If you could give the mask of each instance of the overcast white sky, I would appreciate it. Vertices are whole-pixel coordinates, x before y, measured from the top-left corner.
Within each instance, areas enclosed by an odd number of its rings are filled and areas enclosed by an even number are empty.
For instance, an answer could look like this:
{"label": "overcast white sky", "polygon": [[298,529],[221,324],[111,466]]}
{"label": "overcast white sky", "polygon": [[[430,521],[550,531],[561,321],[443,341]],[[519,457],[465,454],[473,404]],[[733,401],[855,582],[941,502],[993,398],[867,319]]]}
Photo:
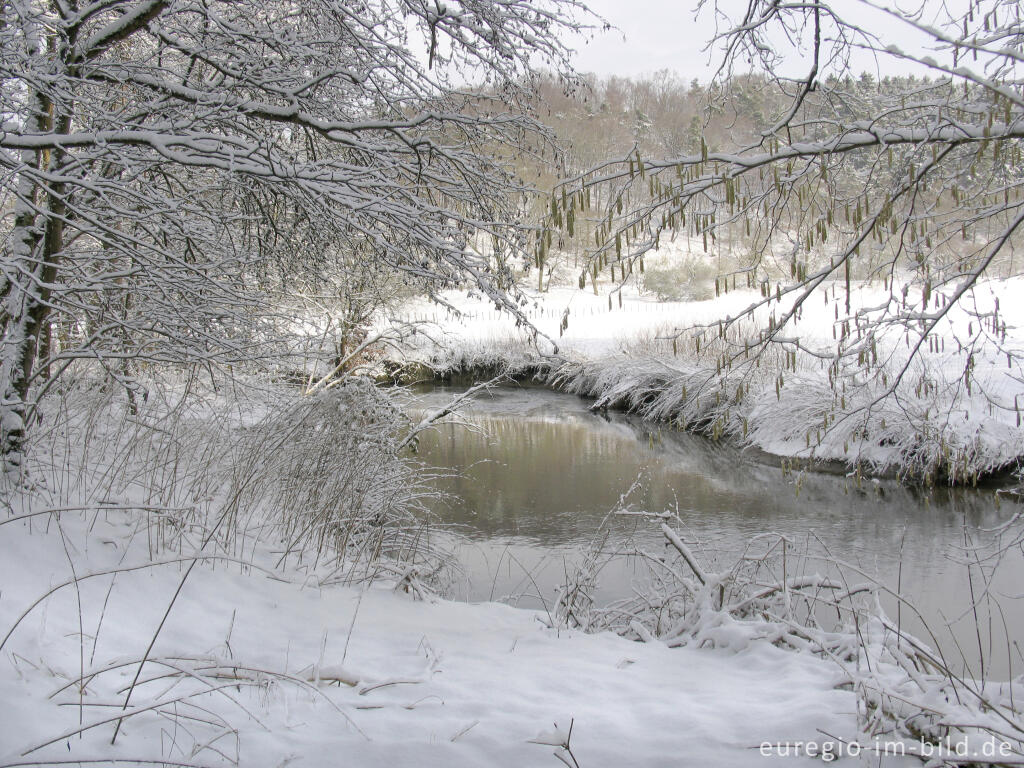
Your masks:
{"label": "overcast white sky", "polygon": [[[673,70],[686,80],[695,78],[706,81],[720,62],[720,57],[712,56],[709,63],[709,52],[703,49],[714,31],[713,19],[706,10],[695,22],[693,9],[696,0],[587,0],[588,7],[621,29],[598,34],[587,44],[579,43],[576,66],[579,71],[608,75],[634,76],[663,69]],[[885,40],[886,44],[893,42],[905,50],[913,50],[915,34],[857,0],[835,0],[834,7],[850,20],[877,34],[890,30],[899,36],[898,40]],[[855,71],[867,70],[877,75],[879,67],[870,55],[861,52],[853,61]],[[910,69],[908,65],[888,60],[882,65],[888,73],[913,71],[923,74],[924,68]],[[793,60],[794,74],[803,69],[798,60]],[[962,0],[951,0],[950,6],[960,5]]]}
{"label": "overcast white sky", "polygon": [[696,27],[691,4],[686,0],[588,0],[590,8],[620,29],[597,33],[586,45],[579,45],[576,61],[577,70],[605,75],[634,76],[663,69],[673,70],[687,79],[694,77],[704,80],[708,78],[707,54],[701,52],[712,27],[706,22]]}

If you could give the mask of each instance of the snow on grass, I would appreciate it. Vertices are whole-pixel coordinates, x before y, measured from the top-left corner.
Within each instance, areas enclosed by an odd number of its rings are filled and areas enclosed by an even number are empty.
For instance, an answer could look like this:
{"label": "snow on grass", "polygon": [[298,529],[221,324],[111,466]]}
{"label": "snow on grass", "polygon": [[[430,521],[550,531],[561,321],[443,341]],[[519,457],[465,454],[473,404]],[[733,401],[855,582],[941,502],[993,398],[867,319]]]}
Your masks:
{"label": "snow on grass", "polygon": [[[596,399],[598,405],[620,406],[720,437],[724,435],[780,456],[839,461],[880,472],[894,470],[932,478],[938,473],[962,483],[1015,464],[1024,454],[1021,411],[1024,407],[1024,302],[1024,277],[984,282],[945,314],[926,337],[890,320],[903,299],[900,285],[853,284],[850,315],[845,314],[845,288],[839,283],[826,285],[803,304],[778,345],[769,348],[755,365],[758,336],[794,304],[794,295],[735,321],[762,297],[756,290],[732,290],[708,301],[660,302],[638,292],[634,281],[621,288],[599,284],[600,294],[562,285],[533,295],[525,310],[539,337],[483,302],[453,293],[445,297],[461,316],[422,303],[406,306],[402,319],[426,321],[425,331],[392,355],[398,362],[415,361],[441,372],[484,368],[536,373],[560,388]],[[837,360],[836,344],[845,334],[864,351]],[[941,310],[949,296],[938,292],[929,297],[930,312]]]}
{"label": "snow on grass", "polygon": [[[704,569],[702,585],[679,586],[671,604],[688,593],[703,607],[662,624],[656,603],[628,626],[648,642],[637,643],[612,632],[583,632],[544,614],[497,604],[472,605],[428,598],[414,570],[429,552],[428,531],[407,530],[405,518],[375,505],[354,516],[351,505],[366,495],[357,471],[347,483],[342,469],[355,471],[376,453],[365,442],[391,422],[390,410],[373,389],[352,382],[290,406],[283,400],[257,407],[217,403],[153,422],[152,396],[138,413],[121,413],[115,392],[88,389],[89,403],[71,393],[61,403],[77,416],[53,423],[29,455],[29,485],[0,487],[7,512],[0,522],[0,767],[92,761],[200,766],[362,765],[473,766],[557,765],[560,757],[589,766],[702,764],[749,766],[765,764],[760,745],[857,738],[864,701],[934,708],[936,695],[958,700],[943,677],[899,668],[900,634],[885,629],[864,678],[857,635],[841,629],[826,643],[788,641],[786,651],[773,644],[801,630],[744,612],[752,603],[721,605],[726,575]],[[389,527],[416,540],[393,555],[358,544],[354,564],[374,579],[372,585],[345,576],[344,566],[353,540],[385,542]],[[950,704],[935,716],[959,723],[978,723],[980,708]],[[244,497],[250,494],[286,508],[279,516]],[[976,741],[993,733],[987,720],[971,730]],[[264,446],[261,462],[247,464],[253,442]],[[1006,691],[997,688],[995,709],[1004,712]],[[327,457],[339,471],[331,478],[318,457]],[[395,495],[404,491],[400,475],[388,481]],[[365,471],[378,478],[382,465],[374,458]],[[305,532],[322,524],[323,537],[308,538]],[[838,665],[826,651],[846,648]],[[769,593],[795,595],[799,584]],[[330,541],[346,541],[332,558]]]}
{"label": "snow on grass", "polygon": [[[537,613],[497,604],[470,605],[438,600],[423,603],[387,588],[321,587],[313,574],[260,570],[224,560],[203,563],[191,571],[148,658],[126,712],[121,707],[144,652],[183,577],[185,562],[127,570],[149,562],[143,513],[98,510],[37,517],[0,524],[0,629],[5,635],[39,596],[77,574],[79,585],[62,588],[29,612],[5,641],[0,660],[0,765],[66,760],[163,759],[194,765],[295,766],[359,765],[476,766],[558,765],[544,733],[572,731],[570,748],[581,766],[696,764],[730,766],[765,764],[756,747],[763,741],[822,740],[821,731],[849,738],[855,734],[854,694],[834,689],[836,670],[812,654],[787,652],[761,642],[738,652],[635,643],[609,633],[591,634],[546,628]],[[110,744],[118,716],[127,714],[114,746]],[[270,561],[270,552],[256,552],[256,561]]]}

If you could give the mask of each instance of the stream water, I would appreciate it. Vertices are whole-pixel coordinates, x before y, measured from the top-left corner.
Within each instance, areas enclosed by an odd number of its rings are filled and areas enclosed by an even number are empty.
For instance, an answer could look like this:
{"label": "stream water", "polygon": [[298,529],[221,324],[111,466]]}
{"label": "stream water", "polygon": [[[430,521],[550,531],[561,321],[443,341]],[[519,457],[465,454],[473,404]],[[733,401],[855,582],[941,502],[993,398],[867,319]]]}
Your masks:
{"label": "stream water", "polygon": [[[1024,558],[1019,544],[1000,559],[967,569],[964,541],[981,542],[992,538],[984,529],[994,529],[1023,510],[1017,502],[996,502],[994,490],[935,490],[928,494],[892,481],[862,481],[820,473],[787,474],[736,449],[620,414],[592,414],[587,400],[534,387],[506,387],[481,396],[460,412],[460,423],[443,423],[420,436],[418,454],[429,466],[456,473],[435,482],[449,497],[433,509],[457,536],[457,551],[465,571],[452,587],[453,597],[474,601],[503,600],[534,608],[550,608],[573,565],[581,560],[605,520],[610,532],[605,551],[623,551],[640,546],[656,552],[666,546],[657,523],[636,515],[608,515],[614,510],[677,514],[683,523],[673,523],[709,567],[728,562],[748,546],[755,551],[767,533],[788,536],[794,551],[829,552],[910,598],[925,618],[938,643],[951,658],[965,659],[976,673],[983,659],[986,674],[1004,677],[1024,672],[1024,659],[1015,641],[1024,637]],[[642,572],[634,557],[616,556],[601,571],[596,597],[599,604],[631,595]],[[418,413],[440,407],[461,390],[436,386],[419,394],[407,407]],[[928,636],[921,623],[908,616],[903,624],[918,635]],[[887,611],[895,617],[895,601],[882,600]],[[973,592],[980,610],[971,610]]]}

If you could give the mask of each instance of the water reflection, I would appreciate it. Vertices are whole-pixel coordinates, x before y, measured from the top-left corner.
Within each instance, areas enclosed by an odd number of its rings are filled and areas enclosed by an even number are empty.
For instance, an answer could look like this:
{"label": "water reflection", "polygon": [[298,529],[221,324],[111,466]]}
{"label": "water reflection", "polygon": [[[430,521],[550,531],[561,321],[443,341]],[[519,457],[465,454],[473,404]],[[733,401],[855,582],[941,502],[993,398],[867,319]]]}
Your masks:
{"label": "water reflection", "polygon": [[[708,562],[727,560],[761,534],[773,531],[790,537],[798,548],[832,553],[895,588],[898,582],[935,625],[960,617],[969,605],[970,588],[960,548],[966,531],[994,527],[1012,516],[1019,506],[995,503],[993,491],[938,490],[927,496],[891,481],[857,483],[848,478],[807,472],[799,479],[729,448],[618,414],[591,414],[584,400],[535,388],[503,388],[476,401],[462,416],[465,425],[446,423],[421,436],[419,456],[433,467],[458,469],[461,474],[438,482],[453,498],[435,511],[468,539],[461,552],[469,576],[457,589],[461,596],[474,601],[525,595],[524,603],[535,607],[550,603],[568,568],[611,511],[621,505],[635,511],[676,511],[684,522],[684,534]],[[656,526],[636,517],[615,517],[610,546],[626,548],[635,541],[653,549],[664,546]],[[624,557],[604,570],[598,600],[609,601],[629,594],[637,571]],[[1024,575],[1019,551],[997,573],[993,593],[1017,594]],[[1024,616],[1018,601],[1002,599],[1011,640],[1023,636]],[[969,658],[979,658],[973,618],[953,624]],[[450,399],[452,391],[439,388],[421,394],[410,409],[431,409]],[[1004,672],[1012,668],[1004,650],[996,663]],[[997,613],[995,640],[1004,636]],[[1019,654],[1013,666],[1024,670]]]}

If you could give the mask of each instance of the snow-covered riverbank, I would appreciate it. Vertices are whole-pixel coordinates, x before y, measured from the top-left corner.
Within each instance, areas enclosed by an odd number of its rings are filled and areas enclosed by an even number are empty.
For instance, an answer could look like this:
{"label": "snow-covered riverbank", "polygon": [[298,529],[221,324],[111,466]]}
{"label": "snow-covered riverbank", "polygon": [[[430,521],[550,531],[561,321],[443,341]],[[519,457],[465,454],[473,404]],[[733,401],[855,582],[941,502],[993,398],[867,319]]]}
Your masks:
{"label": "snow-covered riverbank", "polygon": [[[416,460],[400,454],[402,422],[383,394],[365,381],[351,381],[309,397],[263,392],[250,402],[215,393],[169,412],[154,394],[135,412],[118,392],[84,383],[60,402],[65,415],[34,443],[24,478],[6,478],[0,544],[0,767],[100,763],[212,766],[355,765],[479,766],[558,765],[555,753],[582,766],[702,764],[757,766],[769,758],[793,763],[793,747],[774,755],[763,744],[812,744],[838,752],[845,740],[875,738],[869,722],[886,728],[912,714],[915,732],[896,729],[900,739],[961,723],[973,746],[994,743],[1021,691],[950,677],[866,604],[864,587],[839,585],[806,569],[793,577],[794,555],[778,548],[716,571],[695,561],[682,540],[668,529],[665,550],[651,559],[661,574],[661,593],[640,594],[619,633],[578,630],[588,611],[584,572],[565,575],[584,585],[549,614],[501,605],[454,603],[432,597],[423,587],[444,556],[435,547],[428,521],[417,517]],[[801,624],[801,609],[819,602],[844,621],[833,630]],[[880,706],[878,721],[865,721],[866,706]]]}
{"label": "snow-covered riverbank", "polygon": [[[636,643],[610,632],[588,634],[544,613],[497,604],[465,604],[432,597],[423,588],[435,558],[429,528],[415,525],[416,492],[402,468],[415,469],[414,460],[388,458],[394,414],[377,390],[357,381],[308,398],[229,397],[209,392],[168,412],[154,392],[139,412],[130,411],[120,392],[87,386],[61,400],[65,415],[34,443],[24,478],[5,477],[0,536],[0,766],[98,764],[208,766],[510,766],[559,764],[553,753],[564,739],[582,766],[700,764],[761,766],[761,742],[825,740],[819,730],[847,739],[857,736],[856,694],[837,688],[843,672],[818,654],[780,650],[749,631],[729,631],[727,648],[670,648],[664,642]],[[329,549],[304,535],[327,521],[346,538]]]}
{"label": "snow-covered riverbank", "polygon": [[[635,643],[609,633],[595,635],[544,627],[541,614],[497,604],[472,605],[436,600],[424,602],[379,585],[368,589],[319,585],[314,574],[257,570],[223,558],[203,562],[186,575],[190,552],[148,557],[145,512],[92,510],[2,522],[0,629],[5,636],[0,677],[0,765],[51,765],[62,761],[155,760],[184,765],[301,766],[497,766],[558,765],[551,731],[572,732],[570,746],[580,766],[675,765],[753,766],[766,764],[757,747],[764,741],[824,741],[823,731],[845,739],[855,737],[854,694],[834,689],[839,670],[812,654],[786,652],[760,641],[738,652]],[[126,691],[181,581],[185,580],[125,711]],[[114,747],[109,746],[120,715],[126,716]],[[273,563],[269,552],[259,552],[254,562]],[[79,585],[59,586],[77,576]]]}
{"label": "snow-covered riverbank", "polygon": [[[445,297],[459,313],[423,303],[406,306],[402,319],[426,321],[425,331],[389,353],[394,363],[421,363],[440,373],[481,370],[530,371],[553,386],[595,399],[597,406],[616,406],[749,445],[779,456],[840,462],[872,472],[894,471],[967,483],[993,472],[1016,468],[1024,450],[1021,410],[1024,406],[1024,375],[1018,362],[1024,350],[1024,278],[988,282],[976,287],[969,308],[954,307],[921,344],[901,326],[878,323],[871,349],[857,365],[832,359],[837,336],[844,332],[835,307],[845,300],[839,285],[824,287],[821,300],[804,303],[790,335],[793,345],[770,349],[755,363],[757,333],[774,322],[763,307],[721,337],[719,322],[738,317],[761,296],[756,290],[734,290],[707,301],[661,303],[627,285],[616,298],[563,286],[533,295],[524,312],[542,336],[537,337],[485,303],[453,292]],[[899,295],[899,290],[868,284],[855,286],[851,299],[853,311],[867,317]],[[998,321],[985,320],[997,310]]]}

